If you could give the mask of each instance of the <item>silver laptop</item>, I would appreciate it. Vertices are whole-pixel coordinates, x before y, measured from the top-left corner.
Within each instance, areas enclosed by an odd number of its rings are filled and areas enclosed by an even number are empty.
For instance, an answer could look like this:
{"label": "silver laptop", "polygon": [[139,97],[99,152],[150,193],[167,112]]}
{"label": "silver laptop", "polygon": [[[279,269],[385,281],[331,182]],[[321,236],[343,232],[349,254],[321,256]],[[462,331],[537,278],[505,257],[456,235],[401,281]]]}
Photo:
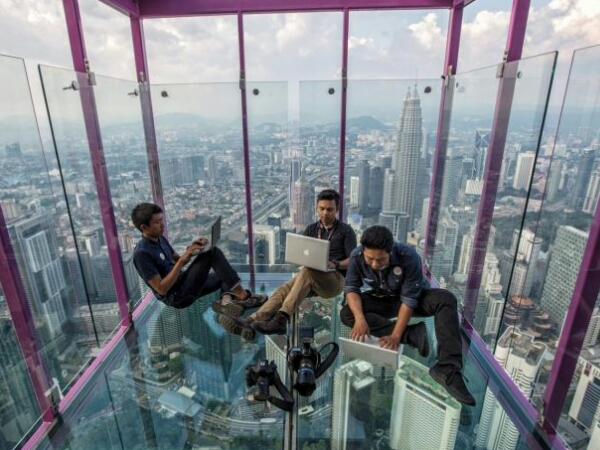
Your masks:
{"label": "silver laptop", "polygon": [[211,250],[217,243],[220,238],[221,232],[221,216],[218,216],[211,227],[211,234],[210,241],[203,249],[198,251],[199,252],[194,252],[194,255],[202,254],[207,252]]}
{"label": "silver laptop", "polygon": [[324,272],[331,272],[337,270],[328,268],[327,264],[329,260],[329,252],[330,242],[327,240],[323,240],[292,233],[287,233],[286,239],[285,261],[303,266]]}
{"label": "silver laptop", "polygon": [[403,345],[399,346],[398,350],[385,349],[379,346],[378,338],[371,336],[365,343],[341,337],[339,339],[339,344],[344,356],[348,357],[355,360],[362,360],[372,364],[382,366],[390,369],[397,370],[400,357],[402,355]]}

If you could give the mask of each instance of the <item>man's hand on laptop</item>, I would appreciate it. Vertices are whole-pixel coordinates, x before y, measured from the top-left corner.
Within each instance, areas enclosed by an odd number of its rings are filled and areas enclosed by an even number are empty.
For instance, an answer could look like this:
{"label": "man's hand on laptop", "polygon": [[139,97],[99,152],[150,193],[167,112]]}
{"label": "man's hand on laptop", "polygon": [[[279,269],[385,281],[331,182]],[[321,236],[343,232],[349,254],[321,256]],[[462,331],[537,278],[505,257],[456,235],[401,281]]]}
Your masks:
{"label": "man's hand on laptop", "polygon": [[384,336],[379,338],[379,344],[382,348],[394,350],[397,350],[400,344],[400,338],[398,338],[392,335],[387,335],[389,336]]}
{"label": "man's hand on laptop", "polygon": [[181,257],[183,260],[183,264],[187,264],[191,258],[193,256],[197,255],[203,248],[203,246],[194,241],[193,245],[188,246],[185,252]]}
{"label": "man's hand on laptop", "polygon": [[207,238],[203,236],[194,241],[193,244],[196,244],[203,248],[208,242],[208,238]]}
{"label": "man's hand on laptop", "polygon": [[364,317],[355,319],[355,324],[350,334],[350,338],[355,341],[364,342],[370,335],[370,330],[368,325]]}

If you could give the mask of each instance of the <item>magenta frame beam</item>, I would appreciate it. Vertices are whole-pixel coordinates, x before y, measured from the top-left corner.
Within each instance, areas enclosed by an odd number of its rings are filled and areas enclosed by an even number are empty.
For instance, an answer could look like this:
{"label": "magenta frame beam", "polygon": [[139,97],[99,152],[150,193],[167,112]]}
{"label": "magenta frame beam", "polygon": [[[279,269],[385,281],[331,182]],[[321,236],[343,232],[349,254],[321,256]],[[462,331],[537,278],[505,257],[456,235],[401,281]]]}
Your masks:
{"label": "magenta frame beam", "polygon": [[13,322],[16,335],[32,385],[43,421],[47,422],[54,420],[53,406],[46,395],[50,385],[49,381],[50,376],[46,366],[40,355],[40,347],[37,340],[33,316],[29,304],[26,293],[18,267],[17,259],[11,242],[3,212],[0,207],[0,282],[6,298],[6,302]]}
{"label": "magenta frame beam", "polygon": [[463,7],[460,5],[453,8],[450,12],[449,24],[444,67],[444,81],[442,86],[435,153],[432,171],[432,183],[430,189],[430,203],[424,253],[426,263],[430,261],[434,250],[438,224],[444,174],[451,120],[454,89],[453,77],[456,74],[463,16]]}
{"label": "magenta frame beam", "polygon": [[138,16],[138,0],[99,0],[103,3],[109,6],[123,14],[132,17]]}
{"label": "magenta frame beam", "polygon": [[165,209],[164,200],[160,170],[154,117],[149,80],[149,73],[147,61],[143,28],[143,24],[140,18],[135,16],[130,16],[130,22],[136,69],[136,77],[139,84],[141,111],[145,138],[149,172],[153,201],[163,209]]}
{"label": "magenta frame beam", "polygon": [[[588,239],[567,313],[543,399],[545,418],[543,426],[546,432],[550,434],[555,432],[576,367],[586,333],[600,289],[600,225],[600,198],[589,232]],[[575,53],[571,62],[570,79],[575,61]],[[569,93],[569,86],[563,100],[563,106]]]}
{"label": "magenta frame beam", "polygon": [[[504,74],[499,83],[487,159],[485,169],[481,203],[479,207],[473,246],[464,302],[464,316],[467,321],[473,323],[481,280],[493,215],[505,145],[516,81],[516,67],[505,65]],[[509,63],[520,60],[524,41],[530,4],[530,0],[514,0],[512,8],[509,32],[508,32],[505,62]],[[509,68],[511,73],[506,73]]]}
{"label": "magenta frame beam", "polygon": [[108,177],[93,87],[89,79],[90,75],[89,64],[87,57],[78,0],[63,0],[63,4],[73,62],[80,86],[80,94],[86,131],[100,208],[111,268],[121,319],[122,325],[127,326],[131,323],[125,274],[122,259]]}
{"label": "magenta frame beam", "polygon": [[347,94],[348,80],[347,76],[348,62],[348,47],[349,25],[349,10],[344,8],[343,15],[343,31],[342,68],[341,112],[340,129],[340,143],[339,166],[339,184],[338,189],[340,196],[340,203],[338,216],[340,220],[344,220],[344,210],[345,204],[344,200],[345,170],[346,136],[347,104]]}
{"label": "magenta frame beam", "polygon": [[247,99],[247,92],[245,62],[244,27],[242,12],[238,12],[237,16],[238,32],[239,59],[240,73],[240,86],[241,104],[242,122],[243,144],[244,169],[245,183],[246,202],[248,237],[249,264],[251,269],[251,287],[254,283],[254,253],[252,207],[250,160],[250,150],[248,124]]}
{"label": "magenta frame beam", "polygon": [[[296,12],[354,9],[366,10],[373,9],[448,9],[453,6],[453,0],[371,0],[367,2],[362,0],[233,0],[140,0],[139,5],[140,18],[153,18],[221,14],[257,13]],[[112,4],[111,0],[104,0],[108,4]]]}

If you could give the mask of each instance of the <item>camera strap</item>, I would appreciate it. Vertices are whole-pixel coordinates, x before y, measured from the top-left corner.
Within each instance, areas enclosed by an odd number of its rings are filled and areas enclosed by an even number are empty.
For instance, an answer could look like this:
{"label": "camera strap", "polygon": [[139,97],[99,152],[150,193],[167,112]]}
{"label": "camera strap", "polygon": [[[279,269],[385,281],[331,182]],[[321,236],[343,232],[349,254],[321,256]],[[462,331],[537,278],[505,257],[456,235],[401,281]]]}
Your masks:
{"label": "camera strap", "polygon": [[294,400],[292,395],[282,382],[279,376],[277,370],[274,373],[274,385],[277,390],[283,398],[283,399],[270,395],[267,398],[267,402],[268,401],[275,406],[285,411],[292,412],[294,405]]}
{"label": "camera strap", "polygon": [[[331,345],[332,349],[325,360],[315,368],[315,378],[319,378],[331,365],[333,363],[339,352],[339,346],[336,342],[331,342],[325,345]],[[319,355],[325,346],[318,351]]]}

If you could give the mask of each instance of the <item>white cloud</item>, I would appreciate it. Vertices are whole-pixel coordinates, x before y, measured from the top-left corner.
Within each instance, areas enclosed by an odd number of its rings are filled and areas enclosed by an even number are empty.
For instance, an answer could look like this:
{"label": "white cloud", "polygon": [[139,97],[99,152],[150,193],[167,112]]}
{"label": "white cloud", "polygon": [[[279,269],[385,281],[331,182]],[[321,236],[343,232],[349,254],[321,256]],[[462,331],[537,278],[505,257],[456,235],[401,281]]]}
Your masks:
{"label": "white cloud", "polygon": [[443,35],[441,27],[437,24],[438,16],[434,13],[429,13],[424,17],[422,21],[411,25],[408,27],[414,37],[421,45],[427,49],[438,48],[445,45],[445,36]]}

